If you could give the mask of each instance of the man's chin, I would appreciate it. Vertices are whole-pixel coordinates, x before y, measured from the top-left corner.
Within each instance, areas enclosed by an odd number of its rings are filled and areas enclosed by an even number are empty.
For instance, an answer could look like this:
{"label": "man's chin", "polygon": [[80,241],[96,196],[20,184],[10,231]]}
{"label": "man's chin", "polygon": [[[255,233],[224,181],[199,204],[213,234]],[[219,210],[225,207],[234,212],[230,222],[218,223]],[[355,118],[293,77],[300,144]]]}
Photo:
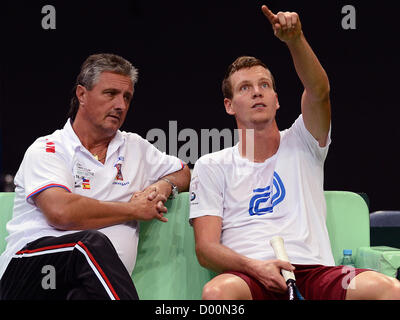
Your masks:
{"label": "man's chin", "polygon": [[260,125],[263,124],[267,124],[274,120],[274,119],[275,118],[268,115],[264,115],[260,114],[258,115],[254,115],[256,116],[252,117],[251,122],[254,124]]}
{"label": "man's chin", "polygon": [[107,123],[102,125],[101,128],[105,135],[108,137],[115,135],[117,131],[118,131],[121,126],[119,122],[109,122]]}

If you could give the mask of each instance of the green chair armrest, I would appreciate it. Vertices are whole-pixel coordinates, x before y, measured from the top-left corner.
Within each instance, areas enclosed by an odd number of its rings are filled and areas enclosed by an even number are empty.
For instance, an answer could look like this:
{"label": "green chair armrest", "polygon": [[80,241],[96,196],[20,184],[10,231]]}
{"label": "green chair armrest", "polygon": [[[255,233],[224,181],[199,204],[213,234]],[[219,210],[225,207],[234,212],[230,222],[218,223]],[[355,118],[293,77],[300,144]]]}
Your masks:
{"label": "green chair armrest", "polygon": [[400,249],[384,246],[377,246],[373,247],[362,247],[358,248],[355,259],[356,267],[360,268],[364,268],[371,269],[392,277],[396,277],[397,271],[400,266]]}

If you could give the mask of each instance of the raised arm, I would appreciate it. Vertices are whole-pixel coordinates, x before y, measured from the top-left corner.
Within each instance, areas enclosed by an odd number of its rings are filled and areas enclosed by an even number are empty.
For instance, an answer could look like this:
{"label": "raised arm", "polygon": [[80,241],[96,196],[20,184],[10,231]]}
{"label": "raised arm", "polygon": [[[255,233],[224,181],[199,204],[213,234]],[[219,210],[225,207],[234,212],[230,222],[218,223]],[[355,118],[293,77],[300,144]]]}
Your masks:
{"label": "raised arm", "polygon": [[267,6],[263,5],[262,11],[272,25],[275,36],[285,43],[288,47],[292,57],[296,71],[304,87],[301,103],[302,112],[305,125],[308,130],[319,143],[321,147],[325,146],[327,141],[327,136],[329,131],[331,118],[329,93],[330,89],[329,81],[326,73],[304,36],[300,19],[297,13],[293,12],[279,12],[276,14],[272,13]]}

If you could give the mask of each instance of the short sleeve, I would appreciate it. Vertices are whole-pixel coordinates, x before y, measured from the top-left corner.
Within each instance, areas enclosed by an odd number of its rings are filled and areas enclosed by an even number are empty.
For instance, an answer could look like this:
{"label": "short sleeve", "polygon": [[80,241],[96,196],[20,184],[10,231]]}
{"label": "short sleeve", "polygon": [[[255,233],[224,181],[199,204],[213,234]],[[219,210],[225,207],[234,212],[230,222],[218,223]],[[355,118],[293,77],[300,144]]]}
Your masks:
{"label": "short sleeve", "polygon": [[43,138],[40,138],[32,145],[28,149],[25,154],[19,170],[16,176],[16,185],[23,188],[26,198],[29,203],[33,204],[32,197],[37,194],[48,188],[55,187],[59,187],[71,192],[74,186],[73,174],[68,168],[67,164],[62,154],[60,146],[56,142],[52,142]]}
{"label": "short sleeve", "polygon": [[318,142],[307,129],[304,123],[303,117],[304,116],[300,115],[289,130],[293,134],[294,134],[316,159],[322,162],[325,161],[329,148],[331,141],[331,125],[330,127],[325,147],[320,147]]}
{"label": "short sleeve", "polygon": [[151,184],[157,181],[164,176],[180,170],[184,168],[184,163],[178,158],[174,156],[169,155],[159,150],[148,141],[138,136],[137,136],[140,141],[140,146],[145,168],[146,174],[149,178],[148,184]]}
{"label": "short sleeve", "polygon": [[223,172],[218,164],[212,161],[205,161],[204,159],[200,158],[196,163],[193,170],[190,186],[190,221],[195,218],[208,215],[223,217],[223,207],[224,179]]}

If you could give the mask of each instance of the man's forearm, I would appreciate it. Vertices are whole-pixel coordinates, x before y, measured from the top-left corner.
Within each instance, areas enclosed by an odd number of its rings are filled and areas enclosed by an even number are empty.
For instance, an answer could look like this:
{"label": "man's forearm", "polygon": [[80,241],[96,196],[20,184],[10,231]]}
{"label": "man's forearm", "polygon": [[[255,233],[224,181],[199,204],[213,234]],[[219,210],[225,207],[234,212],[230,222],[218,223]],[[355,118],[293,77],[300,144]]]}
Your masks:
{"label": "man's forearm", "polygon": [[184,167],[180,170],[168,175],[163,177],[163,178],[167,178],[173,182],[178,188],[180,193],[181,192],[186,191],[189,189],[190,179],[190,172],[189,167],[185,164],[184,163]]}
{"label": "man's forearm", "polygon": [[312,49],[306,40],[302,30],[301,20],[296,12],[279,12],[275,15],[267,6],[263,5],[262,10],[264,14],[268,19],[272,26],[275,36],[277,37],[287,45],[291,54],[296,71],[304,87],[304,90],[301,101],[301,106],[304,123],[307,129],[318,142],[321,148],[326,146],[330,125],[331,114],[330,109],[330,87],[328,78],[326,73]]}
{"label": "man's forearm", "polygon": [[329,91],[329,83],[328,78],[318,59],[310,46],[306,40],[302,30],[302,25],[298,14],[294,12],[279,12],[275,15],[267,6],[263,5],[261,9],[271,24],[274,31],[275,36],[285,43],[288,47],[292,56],[296,71],[308,95],[314,99],[325,99],[327,94]]}
{"label": "man's forearm", "polygon": [[59,188],[50,188],[39,193],[34,199],[35,203],[45,216],[49,224],[56,228],[64,230],[77,230],[96,229],[133,220],[149,220],[154,218],[158,218],[158,203],[167,199],[161,195],[157,195],[148,200],[149,196],[153,191],[149,189],[143,192],[134,195],[129,202],[111,202],[101,201],[65,191]]}
{"label": "man's forearm", "polygon": [[54,190],[49,189],[47,193],[43,192],[36,197],[35,202],[44,214],[49,224],[56,228],[64,230],[75,230],[96,229],[111,225],[125,222],[133,219],[133,210],[126,203],[110,202],[105,202],[71,193],[64,192],[60,192],[54,188]]}
{"label": "man's forearm", "polygon": [[216,272],[224,272],[229,270],[233,271],[237,271],[245,273],[251,273],[250,266],[251,259],[239,254],[227,247],[219,243],[208,243],[206,247],[196,246],[196,252],[199,263],[204,267],[212,270]]}
{"label": "man's forearm", "polygon": [[172,188],[169,182],[168,182],[162,179],[166,179],[173,183],[178,188],[179,192],[187,191],[189,189],[190,179],[190,171],[186,163],[182,169],[165,176],[164,176],[155,183],[153,185],[157,186],[160,190],[160,192],[166,196],[167,197],[170,195]]}
{"label": "man's forearm", "polygon": [[287,45],[290,51],[296,71],[304,87],[307,91],[307,93],[315,98],[325,98],[329,91],[330,90],[329,81],[326,73],[312,49],[305,38],[303,32],[298,38],[287,42]]}

